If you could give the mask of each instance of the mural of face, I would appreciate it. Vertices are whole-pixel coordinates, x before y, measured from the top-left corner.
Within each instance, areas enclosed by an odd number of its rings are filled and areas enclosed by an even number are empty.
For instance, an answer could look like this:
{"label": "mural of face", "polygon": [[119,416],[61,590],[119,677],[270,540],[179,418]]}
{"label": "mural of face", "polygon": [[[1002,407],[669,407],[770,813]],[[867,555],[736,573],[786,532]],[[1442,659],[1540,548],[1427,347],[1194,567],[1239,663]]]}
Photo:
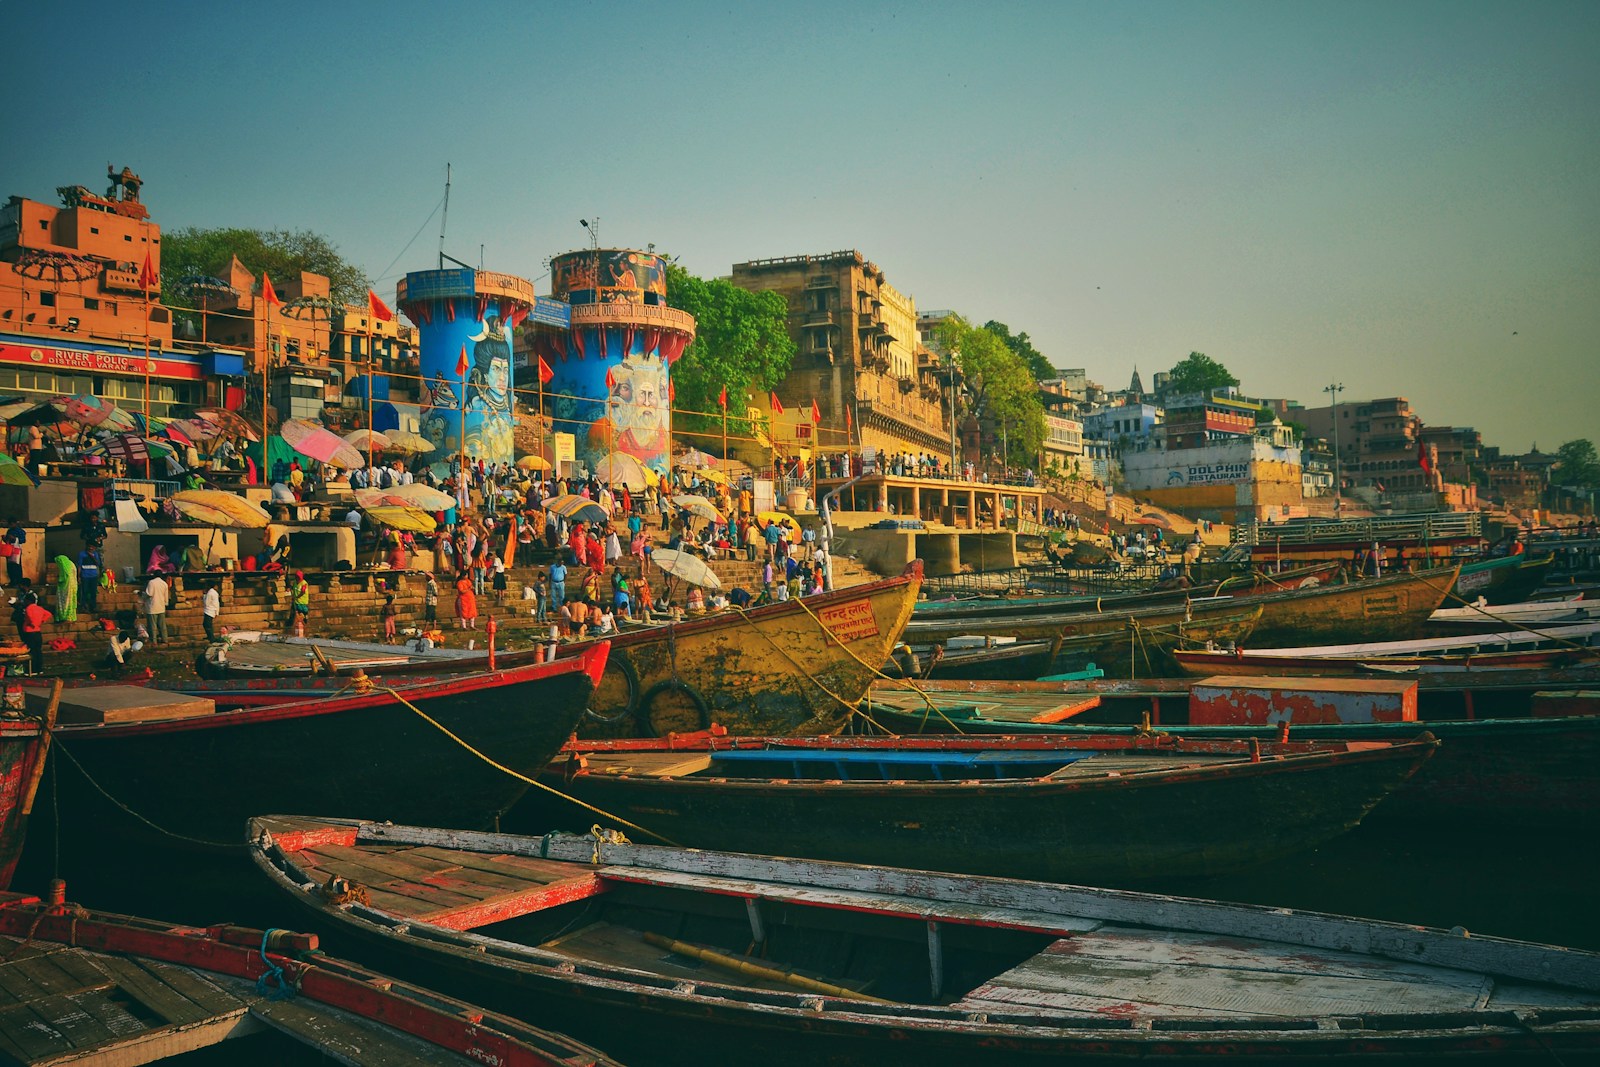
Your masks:
{"label": "mural of face", "polygon": [[610,390],[608,408],[616,435],[617,448],[647,462],[663,458],[666,447],[666,416],[662,408],[666,391],[667,370],[659,358],[631,354],[609,372]]}

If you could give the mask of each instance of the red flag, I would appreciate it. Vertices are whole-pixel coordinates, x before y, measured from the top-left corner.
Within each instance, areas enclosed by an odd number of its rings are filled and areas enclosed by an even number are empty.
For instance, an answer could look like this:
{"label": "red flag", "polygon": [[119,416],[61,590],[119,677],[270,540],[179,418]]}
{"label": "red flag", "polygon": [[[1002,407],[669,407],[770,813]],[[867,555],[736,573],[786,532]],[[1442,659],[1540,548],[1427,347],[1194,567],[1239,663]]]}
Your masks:
{"label": "red flag", "polygon": [[817,403],[814,398],[811,405],[811,420],[814,425],[820,425],[821,419],[821,414]]}
{"label": "red flag", "polygon": [[675,403],[675,383],[669,380],[668,387],[668,392],[669,404]]}
{"label": "red flag", "polygon": [[725,412],[727,407],[727,393],[724,385],[719,394],[719,405]]}
{"label": "red flag", "polygon": [[268,307],[272,306],[282,304],[274,289],[266,272],[263,272],[262,279],[262,299]]}
{"label": "red flag", "polygon": [[456,368],[456,376],[465,379],[469,367],[466,347],[463,342]]}
{"label": "red flag", "polygon": [[372,317],[382,321],[391,321],[393,317],[393,312],[377,295],[373,290],[369,289],[369,306]]}
{"label": "red flag", "polygon": [[1418,445],[1418,461],[1419,465],[1424,472],[1431,476],[1433,470],[1427,446],[1419,436]]}
{"label": "red flag", "polygon": [[847,435],[853,431],[853,425],[851,409],[849,405],[845,405],[845,418]]}
{"label": "red flag", "polygon": [[553,379],[553,370],[541,355],[538,358],[538,372],[540,380],[542,384],[547,384]]}
{"label": "red flag", "polygon": [[158,276],[154,268],[150,252],[147,250],[139,280],[140,288],[147,292],[157,286]]}
{"label": "red flag", "polygon": [[783,414],[785,410],[781,402],[775,392],[770,392],[770,399],[771,411],[774,416]]}

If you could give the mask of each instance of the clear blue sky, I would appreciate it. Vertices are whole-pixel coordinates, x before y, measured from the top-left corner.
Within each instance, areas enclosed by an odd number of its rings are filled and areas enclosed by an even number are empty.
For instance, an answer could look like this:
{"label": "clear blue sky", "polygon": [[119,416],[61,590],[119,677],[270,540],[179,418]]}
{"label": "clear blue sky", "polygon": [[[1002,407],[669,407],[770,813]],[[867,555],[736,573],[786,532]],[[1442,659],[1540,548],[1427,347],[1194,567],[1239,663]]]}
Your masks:
{"label": "clear blue sky", "polygon": [[1322,385],[1342,380],[1345,400],[1405,394],[1430,424],[1474,425],[1508,451],[1600,434],[1600,4],[1550,2],[861,4],[412,3],[0,3],[10,53],[0,72],[0,193],[50,200],[58,184],[102,185],[105,164],[129,165],[146,180],[145,199],[163,227],[230,225],[322,231],[391,293],[397,275],[433,265],[446,161],[454,165],[447,250],[470,261],[539,279],[549,256],[586,243],[577,219],[598,217],[605,246],[656,246],[706,276],[749,258],[859,248],[925,308],[951,308],[1028,332],[1049,359],[1117,387],[1199,350],[1227,364],[1251,394],[1323,402]]}

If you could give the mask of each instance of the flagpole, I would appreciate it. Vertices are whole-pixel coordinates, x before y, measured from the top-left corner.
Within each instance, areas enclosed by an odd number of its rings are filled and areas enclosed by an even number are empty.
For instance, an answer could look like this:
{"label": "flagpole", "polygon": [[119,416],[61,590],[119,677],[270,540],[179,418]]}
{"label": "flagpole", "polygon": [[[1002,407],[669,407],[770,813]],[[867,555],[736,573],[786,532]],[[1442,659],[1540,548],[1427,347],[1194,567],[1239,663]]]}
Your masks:
{"label": "flagpole", "polygon": [[724,474],[728,469],[728,420],[726,394],[724,389],[722,396],[722,457]]}
{"label": "flagpole", "polygon": [[366,455],[369,471],[373,464],[373,392],[374,358],[375,354],[373,346],[373,309],[369,302],[368,314],[365,320],[367,324],[367,362],[366,401],[367,428],[368,432]]}
{"label": "flagpole", "polygon": [[269,439],[268,406],[270,346],[270,316],[271,302],[266,299],[263,292],[263,328],[261,370],[262,374],[261,421],[262,431],[261,438],[263,458],[261,469],[258,474],[264,485],[270,484],[269,477]]}

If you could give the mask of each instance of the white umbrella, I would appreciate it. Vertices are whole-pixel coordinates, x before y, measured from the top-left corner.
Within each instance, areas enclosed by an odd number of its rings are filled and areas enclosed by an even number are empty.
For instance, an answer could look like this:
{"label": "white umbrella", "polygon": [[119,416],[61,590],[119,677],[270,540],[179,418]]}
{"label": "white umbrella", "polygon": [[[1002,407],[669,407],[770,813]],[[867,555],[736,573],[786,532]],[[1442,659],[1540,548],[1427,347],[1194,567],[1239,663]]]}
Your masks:
{"label": "white umbrella", "polygon": [[702,559],[680,550],[658,549],[651,553],[650,559],[666,573],[691,584],[714,590],[722,588],[722,584],[717,576]]}

